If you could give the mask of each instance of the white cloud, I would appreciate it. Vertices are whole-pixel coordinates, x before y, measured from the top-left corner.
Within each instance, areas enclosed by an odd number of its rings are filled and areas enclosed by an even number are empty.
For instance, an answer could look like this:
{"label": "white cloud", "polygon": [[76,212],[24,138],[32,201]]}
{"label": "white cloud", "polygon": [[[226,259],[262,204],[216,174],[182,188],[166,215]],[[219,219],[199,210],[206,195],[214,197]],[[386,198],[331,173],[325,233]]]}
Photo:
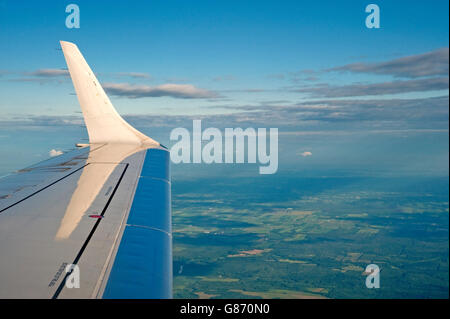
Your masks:
{"label": "white cloud", "polygon": [[63,154],[64,153],[60,150],[57,150],[53,149],[49,151],[49,156],[53,157],[58,156]]}
{"label": "white cloud", "polygon": [[302,152],[300,155],[304,157],[311,156],[312,156],[312,153],[308,151],[304,151],[306,152]]}

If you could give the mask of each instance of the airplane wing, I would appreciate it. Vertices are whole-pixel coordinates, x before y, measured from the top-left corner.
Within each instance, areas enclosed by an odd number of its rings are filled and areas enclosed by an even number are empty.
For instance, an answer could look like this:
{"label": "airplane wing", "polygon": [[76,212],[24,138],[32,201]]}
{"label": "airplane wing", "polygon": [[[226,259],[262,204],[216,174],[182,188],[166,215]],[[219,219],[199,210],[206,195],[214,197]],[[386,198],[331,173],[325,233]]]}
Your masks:
{"label": "airplane wing", "polygon": [[116,111],[90,68],[75,44],[61,41],[61,45],[83,114],[89,136],[89,145],[50,159],[16,172],[0,179],[0,298],[172,298],[172,251],[170,191],[170,155],[166,148],[129,125]]}

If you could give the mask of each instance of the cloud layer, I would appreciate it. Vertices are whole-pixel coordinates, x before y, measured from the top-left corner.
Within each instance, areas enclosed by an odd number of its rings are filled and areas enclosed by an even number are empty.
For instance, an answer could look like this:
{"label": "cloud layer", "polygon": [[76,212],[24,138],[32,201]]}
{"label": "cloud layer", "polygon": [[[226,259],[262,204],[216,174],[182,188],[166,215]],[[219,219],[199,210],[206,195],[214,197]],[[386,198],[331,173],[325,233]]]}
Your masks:
{"label": "cloud layer", "polygon": [[441,76],[448,75],[449,71],[449,48],[442,48],[437,50],[417,55],[408,56],[381,63],[355,63],[329,69],[326,71],[334,71],[362,73],[371,73],[376,74],[391,75],[396,77],[414,78],[432,76]]}
{"label": "cloud layer", "polygon": [[165,84],[157,86],[139,85],[134,85],[126,83],[106,83],[102,85],[109,94],[119,96],[124,96],[130,98],[157,97],[161,97],[166,96],[176,98],[190,99],[213,98],[217,97],[217,93],[203,89],[201,89],[189,84]]}
{"label": "cloud layer", "polygon": [[69,76],[69,71],[64,69],[40,69],[36,71],[31,73],[30,74],[30,75],[40,77],[54,77],[65,76]]}
{"label": "cloud layer", "polygon": [[[280,133],[292,131],[300,131],[304,132],[317,130],[324,131],[377,131],[415,129],[440,130],[448,130],[449,100],[448,96],[431,98],[415,99],[334,99],[302,102],[295,104],[276,105],[270,104],[227,106],[228,111],[235,109],[235,113],[223,114],[197,115],[124,115],[124,118],[136,127],[155,129],[159,128],[192,127],[192,119],[203,119],[205,127],[278,127]],[[0,118],[0,127],[7,127],[16,128],[20,126],[28,128],[40,126],[81,126],[84,120],[79,116],[17,116],[7,119]]]}
{"label": "cloud layer", "polygon": [[362,96],[377,95],[396,94],[401,93],[420,92],[449,89],[449,77],[440,77],[438,78],[428,78],[400,81],[395,81],[367,84],[362,84],[358,83],[339,86],[333,86],[326,84],[310,87],[303,88],[295,90],[296,92],[307,93],[314,97],[324,97],[328,98],[333,97],[339,97]]}

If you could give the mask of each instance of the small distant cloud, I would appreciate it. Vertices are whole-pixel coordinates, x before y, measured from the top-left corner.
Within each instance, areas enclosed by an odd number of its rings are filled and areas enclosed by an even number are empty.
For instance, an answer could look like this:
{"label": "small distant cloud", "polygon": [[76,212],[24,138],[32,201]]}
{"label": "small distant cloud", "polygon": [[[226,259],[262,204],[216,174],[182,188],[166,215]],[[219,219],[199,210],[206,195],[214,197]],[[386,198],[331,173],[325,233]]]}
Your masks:
{"label": "small distant cloud", "polygon": [[2,77],[2,76],[10,74],[11,72],[7,70],[0,70],[0,77]]}
{"label": "small distant cloud", "polygon": [[69,73],[68,69],[39,69],[33,72],[19,72],[11,71],[3,74],[16,76],[19,75],[22,77],[14,78],[16,77],[10,78],[9,77],[8,81],[13,82],[24,82],[44,84],[49,83],[62,83],[68,79]]}
{"label": "small distant cloud", "polygon": [[310,69],[302,69],[302,70],[283,73],[273,74],[268,75],[267,77],[271,79],[283,80],[287,80],[293,83],[317,81],[322,73],[322,71],[318,71]]}
{"label": "small distant cloud", "polygon": [[305,151],[300,154],[300,155],[304,157],[311,156],[312,156],[312,153],[308,151]]}
{"label": "small distant cloud", "polygon": [[190,80],[188,78],[184,77],[168,77],[163,80],[167,83],[182,82],[189,82]]}
{"label": "small distant cloud", "polygon": [[261,93],[271,91],[267,89],[253,88],[249,88],[247,89],[237,89],[225,90],[221,90],[221,92],[234,93]]}
{"label": "small distant cloud", "polygon": [[320,79],[316,76],[312,76],[304,78],[304,81],[317,81]]}
{"label": "small distant cloud", "polygon": [[67,76],[69,75],[69,71],[64,69],[40,69],[36,71],[31,73],[30,74],[30,75],[40,77],[52,77]]}
{"label": "small distant cloud", "polygon": [[136,72],[121,72],[116,74],[119,76],[135,78],[141,78],[150,79],[151,77],[148,73]]}
{"label": "small distant cloud", "polygon": [[175,98],[190,99],[213,98],[217,97],[217,93],[203,89],[201,89],[189,84],[163,84],[158,86],[136,85],[125,83],[104,83],[103,88],[110,94],[118,96],[123,96],[131,98],[156,97],[161,97],[166,96]]}
{"label": "small distant cloud", "polygon": [[49,156],[52,157],[58,156],[63,154],[64,153],[60,150],[53,149],[49,151]]}

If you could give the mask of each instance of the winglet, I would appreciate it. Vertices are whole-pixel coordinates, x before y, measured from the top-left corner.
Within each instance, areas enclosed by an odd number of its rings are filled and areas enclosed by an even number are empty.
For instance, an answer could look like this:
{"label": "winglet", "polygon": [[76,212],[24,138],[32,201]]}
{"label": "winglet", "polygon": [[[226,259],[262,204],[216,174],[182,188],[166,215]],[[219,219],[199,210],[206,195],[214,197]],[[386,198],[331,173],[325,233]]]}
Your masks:
{"label": "winglet", "polygon": [[70,42],[60,41],[60,42],[68,68],[82,111],[88,132],[90,143],[120,143],[143,144],[158,147],[160,144],[154,140],[135,129],[122,118],[117,112],[76,45]]}

